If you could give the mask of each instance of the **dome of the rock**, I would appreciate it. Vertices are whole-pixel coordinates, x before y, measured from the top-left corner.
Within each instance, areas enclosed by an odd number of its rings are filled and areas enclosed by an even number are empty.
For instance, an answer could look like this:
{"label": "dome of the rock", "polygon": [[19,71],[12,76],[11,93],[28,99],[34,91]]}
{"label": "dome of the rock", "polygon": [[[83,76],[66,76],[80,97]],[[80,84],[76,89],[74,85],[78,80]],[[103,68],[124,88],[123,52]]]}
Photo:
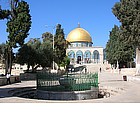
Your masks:
{"label": "dome of the rock", "polygon": [[85,42],[92,43],[92,39],[90,35],[85,29],[79,27],[77,28],[76,28],[69,33],[67,37],[67,41],[71,43],[74,42]]}

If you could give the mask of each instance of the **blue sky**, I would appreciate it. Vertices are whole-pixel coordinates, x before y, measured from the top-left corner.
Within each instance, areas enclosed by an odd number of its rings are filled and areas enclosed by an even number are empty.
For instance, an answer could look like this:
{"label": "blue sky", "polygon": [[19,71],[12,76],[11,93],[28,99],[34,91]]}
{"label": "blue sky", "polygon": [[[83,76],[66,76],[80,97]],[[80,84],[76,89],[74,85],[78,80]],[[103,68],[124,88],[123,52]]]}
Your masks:
{"label": "blue sky", "polygon": [[[54,26],[58,23],[60,23],[64,29],[64,31],[66,35],[67,36],[70,31],[78,26],[78,22],[80,23],[81,27],[87,30],[90,34],[92,38],[93,42],[93,46],[101,46],[105,48],[107,42],[109,37],[109,32],[114,26],[114,24],[119,25],[119,22],[112,12],[112,8],[116,2],[120,1],[118,0],[67,0],[69,1],[63,0],[25,0],[30,6],[30,13],[32,17],[32,26],[30,32],[30,34],[26,40],[26,42],[31,38],[41,38],[41,35],[45,32],[52,32],[52,27],[48,28],[44,25],[53,26]],[[1,19],[0,24],[0,43],[5,42],[6,42],[7,38],[6,27],[5,22],[6,24],[6,20],[2,21]],[[0,0],[0,5],[2,5],[2,8],[8,8],[8,0]]]}

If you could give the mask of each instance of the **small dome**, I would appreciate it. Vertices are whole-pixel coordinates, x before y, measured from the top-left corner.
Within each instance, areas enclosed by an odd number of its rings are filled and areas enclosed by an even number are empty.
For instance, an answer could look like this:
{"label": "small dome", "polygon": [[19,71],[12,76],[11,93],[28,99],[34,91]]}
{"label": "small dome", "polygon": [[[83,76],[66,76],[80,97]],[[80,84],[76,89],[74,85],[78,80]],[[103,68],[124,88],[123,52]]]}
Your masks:
{"label": "small dome", "polygon": [[74,42],[85,42],[92,43],[92,39],[90,35],[85,29],[79,27],[77,28],[76,28],[69,33],[67,37],[67,41],[71,43]]}

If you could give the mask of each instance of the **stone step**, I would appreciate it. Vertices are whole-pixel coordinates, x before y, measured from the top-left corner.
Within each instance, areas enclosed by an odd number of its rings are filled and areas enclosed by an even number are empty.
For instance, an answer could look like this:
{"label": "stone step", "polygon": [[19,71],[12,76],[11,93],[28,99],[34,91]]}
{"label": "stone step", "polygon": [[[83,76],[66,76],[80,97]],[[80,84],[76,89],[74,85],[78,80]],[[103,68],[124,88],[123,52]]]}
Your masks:
{"label": "stone step", "polygon": [[22,88],[18,88],[10,90],[8,93],[12,95],[10,96],[18,96],[18,97],[22,96],[26,94],[26,95],[31,93],[35,92],[36,88],[35,90],[35,87],[30,87],[26,88],[28,87],[24,87]]}

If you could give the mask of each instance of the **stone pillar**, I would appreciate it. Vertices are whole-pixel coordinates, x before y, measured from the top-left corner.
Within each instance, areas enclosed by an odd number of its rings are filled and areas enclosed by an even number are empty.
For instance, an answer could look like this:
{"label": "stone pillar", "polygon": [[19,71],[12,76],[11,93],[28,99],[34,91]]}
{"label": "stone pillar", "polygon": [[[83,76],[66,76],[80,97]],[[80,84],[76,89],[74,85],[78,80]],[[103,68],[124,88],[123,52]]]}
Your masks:
{"label": "stone pillar", "polygon": [[103,55],[101,51],[100,53],[99,56],[100,54],[99,59],[101,64],[103,64]]}
{"label": "stone pillar", "polygon": [[117,59],[117,69],[119,69],[119,64]]}
{"label": "stone pillar", "polygon": [[140,51],[137,47],[136,50],[136,75],[140,75]]}

